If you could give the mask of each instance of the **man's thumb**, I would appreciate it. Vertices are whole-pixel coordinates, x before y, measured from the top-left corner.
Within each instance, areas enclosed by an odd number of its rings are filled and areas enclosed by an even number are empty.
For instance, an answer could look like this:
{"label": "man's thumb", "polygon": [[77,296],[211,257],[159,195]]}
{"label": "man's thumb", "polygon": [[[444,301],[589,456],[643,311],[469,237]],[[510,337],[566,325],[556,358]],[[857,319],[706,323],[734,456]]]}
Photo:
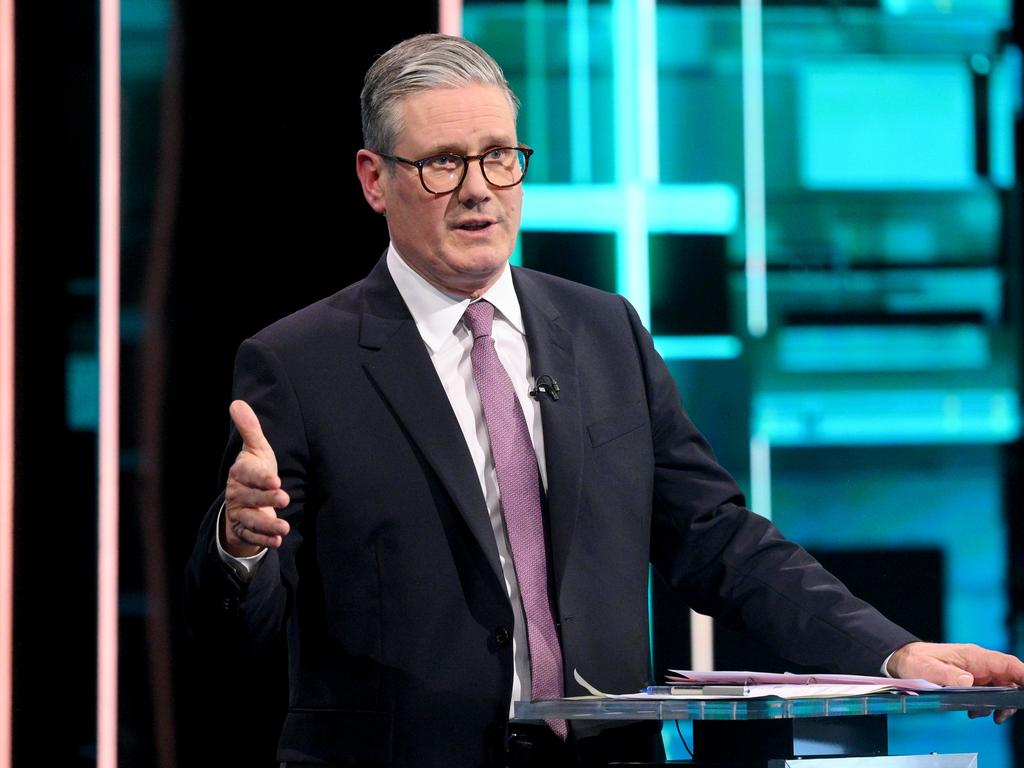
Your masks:
{"label": "man's thumb", "polygon": [[958,674],[955,675],[955,680],[952,684],[958,687],[971,687],[974,683],[974,678],[972,674],[963,670],[957,670]]}
{"label": "man's thumb", "polygon": [[264,435],[258,418],[249,404],[242,400],[234,400],[229,407],[229,413],[243,441],[245,448],[252,450],[268,449],[269,445]]}
{"label": "man's thumb", "polygon": [[955,663],[946,661],[940,661],[942,668],[941,680],[935,680],[944,686],[965,687],[971,687],[974,683],[974,678],[972,674],[965,670]]}

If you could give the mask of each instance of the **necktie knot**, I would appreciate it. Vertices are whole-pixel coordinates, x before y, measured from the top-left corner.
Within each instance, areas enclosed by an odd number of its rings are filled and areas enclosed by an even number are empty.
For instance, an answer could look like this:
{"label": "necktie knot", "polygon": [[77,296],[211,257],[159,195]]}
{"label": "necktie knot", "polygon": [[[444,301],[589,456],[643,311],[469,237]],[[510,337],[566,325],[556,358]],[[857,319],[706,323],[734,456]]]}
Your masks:
{"label": "necktie knot", "polygon": [[465,310],[463,320],[475,339],[491,335],[494,312],[494,306],[485,300],[481,300],[469,304]]}

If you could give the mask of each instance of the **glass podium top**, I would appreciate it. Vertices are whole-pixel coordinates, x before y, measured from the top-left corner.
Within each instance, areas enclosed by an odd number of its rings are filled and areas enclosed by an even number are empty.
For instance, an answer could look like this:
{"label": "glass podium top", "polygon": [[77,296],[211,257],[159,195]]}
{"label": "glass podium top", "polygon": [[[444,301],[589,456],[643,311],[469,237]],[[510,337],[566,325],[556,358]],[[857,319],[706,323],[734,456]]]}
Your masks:
{"label": "glass podium top", "polygon": [[788,699],[768,698],[717,698],[710,700],[625,700],[586,698],[515,703],[515,719],[530,720],[553,719],[592,720],[752,720],[877,715],[893,715],[975,710],[990,711],[1013,708],[1024,709],[1024,690],[988,689],[981,687],[975,689],[907,694],[883,693],[852,697]]}

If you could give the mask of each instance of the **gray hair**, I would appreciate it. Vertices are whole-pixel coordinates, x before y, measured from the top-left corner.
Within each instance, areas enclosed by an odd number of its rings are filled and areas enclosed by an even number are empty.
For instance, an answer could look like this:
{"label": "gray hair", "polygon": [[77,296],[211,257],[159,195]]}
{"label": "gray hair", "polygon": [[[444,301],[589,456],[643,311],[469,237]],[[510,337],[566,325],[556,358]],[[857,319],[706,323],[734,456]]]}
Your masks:
{"label": "gray hair", "polygon": [[361,112],[364,147],[379,153],[392,154],[401,126],[397,106],[403,97],[424,90],[476,84],[493,85],[503,90],[509,100],[514,120],[518,113],[519,101],[511,89],[500,67],[489,54],[475,44],[463,38],[438,34],[424,34],[400,42],[379,57],[367,71],[361,95]]}

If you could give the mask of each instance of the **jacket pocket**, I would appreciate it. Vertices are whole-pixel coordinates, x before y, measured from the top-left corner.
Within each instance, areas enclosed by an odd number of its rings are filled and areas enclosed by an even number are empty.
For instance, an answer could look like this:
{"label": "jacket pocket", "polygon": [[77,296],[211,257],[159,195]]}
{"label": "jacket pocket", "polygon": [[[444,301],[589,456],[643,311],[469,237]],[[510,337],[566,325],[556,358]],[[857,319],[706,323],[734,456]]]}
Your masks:
{"label": "jacket pocket", "polygon": [[643,402],[638,402],[610,416],[600,419],[589,425],[587,429],[592,447],[596,448],[630,432],[634,431],[646,425],[648,420],[647,410]]}
{"label": "jacket pocket", "polygon": [[341,762],[363,762],[390,763],[392,759],[392,717],[390,713],[359,710],[321,709],[290,709],[283,724],[278,751],[279,761],[329,765]]}

